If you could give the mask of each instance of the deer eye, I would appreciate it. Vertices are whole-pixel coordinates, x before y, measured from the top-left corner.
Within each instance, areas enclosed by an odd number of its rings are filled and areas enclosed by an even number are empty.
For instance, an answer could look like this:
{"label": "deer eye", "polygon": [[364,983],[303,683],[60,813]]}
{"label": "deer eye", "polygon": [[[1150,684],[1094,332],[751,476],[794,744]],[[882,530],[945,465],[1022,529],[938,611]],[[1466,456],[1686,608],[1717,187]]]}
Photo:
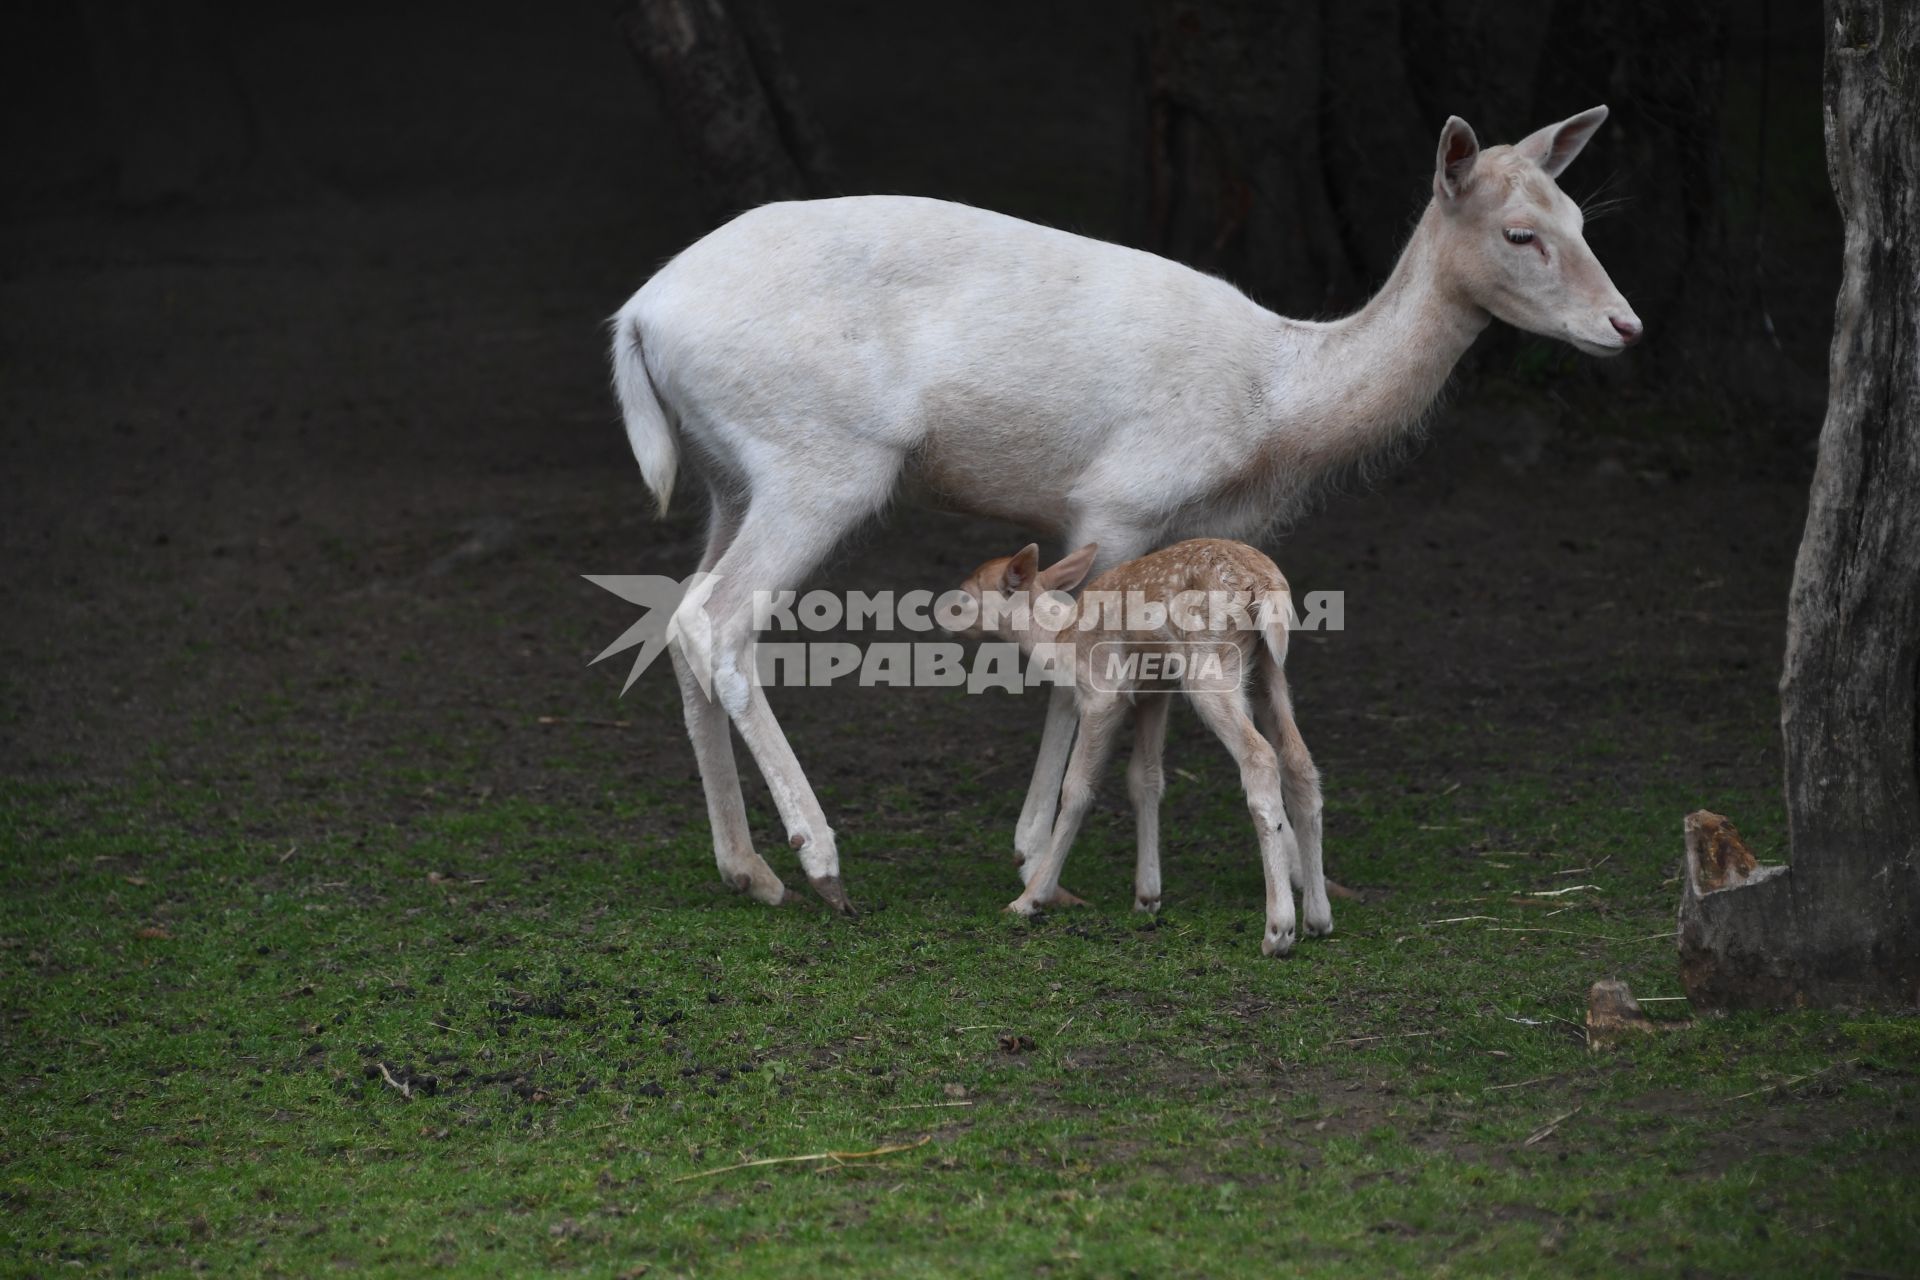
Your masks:
{"label": "deer eye", "polygon": [[1535,232],[1529,229],[1516,227],[1504,228],[1504,237],[1510,243],[1517,245],[1525,245],[1531,243],[1535,240]]}

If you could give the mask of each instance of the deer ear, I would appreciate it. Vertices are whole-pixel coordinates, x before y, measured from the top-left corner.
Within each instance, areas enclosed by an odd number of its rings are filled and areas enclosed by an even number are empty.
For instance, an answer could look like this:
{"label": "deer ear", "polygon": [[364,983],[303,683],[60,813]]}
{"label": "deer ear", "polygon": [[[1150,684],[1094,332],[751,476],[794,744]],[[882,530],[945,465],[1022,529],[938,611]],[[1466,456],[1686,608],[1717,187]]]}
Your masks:
{"label": "deer ear", "polygon": [[1557,178],[1580,153],[1609,112],[1608,106],[1601,105],[1540,129],[1515,145],[1514,152],[1526,158],[1535,161],[1548,176]]}
{"label": "deer ear", "polygon": [[1066,556],[1040,574],[1040,583],[1045,590],[1070,592],[1081,583],[1091,569],[1098,552],[1098,543],[1089,543]]}
{"label": "deer ear", "polygon": [[1445,200],[1458,199],[1466,188],[1480,150],[1476,137],[1470,125],[1458,117],[1449,117],[1440,137],[1437,151],[1434,190],[1436,197]]}
{"label": "deer ear", "polygon": [[1031,543],[1008,560],[1003,573],[1003,585],[1007,591],[1016,591],[1027,589],[1039,572],[1039,550],[1036,544]]}

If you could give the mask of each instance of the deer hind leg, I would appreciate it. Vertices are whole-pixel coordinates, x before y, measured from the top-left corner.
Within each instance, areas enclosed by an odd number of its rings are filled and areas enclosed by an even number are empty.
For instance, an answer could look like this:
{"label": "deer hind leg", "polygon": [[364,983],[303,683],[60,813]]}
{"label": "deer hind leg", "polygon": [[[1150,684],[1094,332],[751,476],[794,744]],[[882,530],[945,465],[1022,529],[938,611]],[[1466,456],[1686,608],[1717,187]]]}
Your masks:
{"label": "deer hind leg", "polygon": [[869,491],[838,494],[807,493],[803,500],[776,492],[756,492],[736,536],[713,567],[714,587],[704,600],[689,597],[675,617],[688,641],[688,657],[708,674],[715,697],[740,734],[764,777],[793,847],[816,892],[840,913],[853,914],[841,880],[835,835],[755,675],[752,600],[755,592],[796,589],[845,534],[883,502],[893,474],[877,457],[867,468],[853,467],[843,474],[864,475]]}
{"label": "deer hind leg", "polygon": [[1159,852],[1159,803],[1165,788],[1163,753],[1171,694],[1142,694],[1136,698],[1135,743],[1127,774],[1130,797],[1135,811],[1137,847],[1135,879],[1135,910],[1147,912],[1159,910],[1162,888]]}
{"label": "deer hind leg", "polygon": [[1059,877],[1082,820],[1096,793],[1102,771],[1124,719],[1125,707],[1117,697],[1083,694],[1081,715],[1061,789],[1059,808],[1045,854],[1027,863],[1030,874],[1023,893],[1005,910],[1028,917],[1042,907],[1062,904]]}
{"label": "deer hind leg", "polygon": [[[1283,818],[1282,835],[1288,851],[1292,890],[1299,894],[1305,890],[1306,884],[1303,865],[1299,850],[1298,837],[1289,815]],[[1263,735],[1278,748],[1279,736],[1276,722],[1272,713],[1270,699],[1261,699],[1255,703],[1255,720]]]}
{"label": "deer hind leg", "polygon": [[1305,929],[1309,936],[1329,936],[1334,928],[1324,871],[1321,788],[1318,770],[1297,728],[1284,673],[1276,669],[1269,674],[1269,698],[1273,719],[1272,740],[1281,769],[1286,812],[1297,840],[1297,860]]}
{"label": "deer hind leg", "polygon": [[[718,871],[723,882],[763,903],[777,905],[791,898],[780,878],[753,848],[746,809],[736,766],[727,712],[701,688],[684,648],[684,642],[676,631],[667,645],[682,697],[684,715],[705,794]],[[716,491],[710,508],[708,542],[698,568],[710,572],[734,539],[739,527],[741,510]]]}
{"label": "deer hind leg", "polygon": [[1264,954],[1282,957],[1291,951],[1296,938],[1296,917],[1288,850],[1282,831],[1284,812],[1280,766],[1273,748],[1249,716],[1243,691],[1195,691],[1190,695],[1196,710],[1235,758],[1259,842],[1266,889],[1266,928],[1261,947]]}

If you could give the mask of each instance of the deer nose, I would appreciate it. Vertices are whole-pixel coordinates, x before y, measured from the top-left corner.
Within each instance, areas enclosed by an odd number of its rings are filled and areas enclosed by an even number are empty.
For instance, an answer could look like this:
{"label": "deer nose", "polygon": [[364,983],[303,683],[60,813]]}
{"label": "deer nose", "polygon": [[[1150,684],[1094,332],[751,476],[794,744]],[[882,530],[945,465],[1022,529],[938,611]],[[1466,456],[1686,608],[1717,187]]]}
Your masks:
{"label": "deer nose", "polygon": [[1620,336],[1624,345],[1631,346],[1639,340],[1643,332],[1642,324],[1634,317],[1616,316],[1609,316],[1611,325]]}

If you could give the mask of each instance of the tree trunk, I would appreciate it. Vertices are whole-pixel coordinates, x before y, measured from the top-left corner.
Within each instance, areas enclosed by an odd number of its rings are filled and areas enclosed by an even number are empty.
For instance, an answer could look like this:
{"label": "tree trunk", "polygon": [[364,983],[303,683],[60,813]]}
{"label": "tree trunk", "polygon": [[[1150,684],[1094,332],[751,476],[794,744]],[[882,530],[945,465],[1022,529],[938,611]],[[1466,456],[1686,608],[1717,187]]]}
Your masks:
{"label": "tree trunk", "polygon": [[756,0],[621,0],[615,20],[636,59],[658,89],[662,106],[698,175],[705,212],[716,222],[759,204],[817,194],[825,176],[824,148],[786,65],[774,24]]}
{"label": "tree trunk", "polygon": [[254,155],[256,130],[251,105],[235,69],[220,42],[214,18],[204,0],[90,0],[85,7],[100,114],[102,148],[113,164],[116,200],[135,207],[194,197],[210,182],[237,174]]}
{"label": "tree trunk", "polygon": [[1682,978],[1696,1003],[1712,1007],[1920,1003],[1920,523],[1911,510],[1920,489],[1920,142],[1920,121],[1913,109],[1920,66],[1920,8],[1906,0],[1827,0],[1826,127],[1829,169],[1845,228],[1844,270],[1831,351],[1829,404],[1790,601],[1782,709],[1792,861],[1784,872],[1716,891],[1687,888],[1681,901]]}
{"label": "tree trunk", "polygon": [[1308,315],[1343,309],[1361,294],[1327,191],[1321,145],[1321,28],[1319,0],[1154,0],[1149,19],[1150,198],[1148,247],[1248,287],[1265,303],[1289,314]]}

